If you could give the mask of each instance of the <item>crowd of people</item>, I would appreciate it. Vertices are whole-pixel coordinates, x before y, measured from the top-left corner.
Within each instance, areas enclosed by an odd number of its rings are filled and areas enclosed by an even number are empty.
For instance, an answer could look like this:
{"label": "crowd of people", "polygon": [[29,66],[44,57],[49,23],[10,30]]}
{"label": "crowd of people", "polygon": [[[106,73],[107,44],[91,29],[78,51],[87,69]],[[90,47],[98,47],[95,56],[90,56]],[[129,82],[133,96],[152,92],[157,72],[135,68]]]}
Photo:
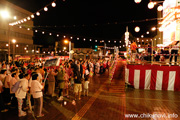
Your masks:
{"label": "crowd of people", "polygon": [[130,54],[130,60],[132,63],[136,61],[136,59],[138,59],[144,61],[144,60],[147,61],[151,62],[152,60],[155,61],[159,62],[168,63],[171,65],[172,63],[172,59],[174,55],[174,62],[175,66],[178,62],[177,60],[178,56],[178,52],[180,47],[180,42],[178,41],[176,41],[174,42],[168,46],[164,47],[154,47],[154,49],[152,49],[152,47],[150,43],[148,43],[144,46],[145,50],[143,52],[139,52],[139,49],[135,42],[132,43],[129,49],[131,49],[128,51],[132,52],[128,54]]}
{"label": "crowd of people", "polygon": [[[44,65],[45,61],[37,61],[33,63],[29,62],[17,61],[11,64],[4,62],[0,63],[0,112],[6,112],[11,109],[15,109],[18,105],[18,117],[27,116],[25,110],[29,110],[37,117],[42,117],[45,115],[42,113],[43,103],[43,95],[47,95],[53,97],[57,96],[57,101],[62,101],[65,97],[69,98],[69,90],[73,90],[74,100],[81,100],[81,93],[82,91],[84,96],[88,96],[88,92],[89,82],[95,74],[101,74],[105,72],[105,70],[109,68],[109,61],[103,60],[86,60],[82,61],[76,60],[71,60],[61,61],[60,66],[56,67],[50,66],[52,67],[45,67]],[[59,92],[57,94],[57,88]]]}

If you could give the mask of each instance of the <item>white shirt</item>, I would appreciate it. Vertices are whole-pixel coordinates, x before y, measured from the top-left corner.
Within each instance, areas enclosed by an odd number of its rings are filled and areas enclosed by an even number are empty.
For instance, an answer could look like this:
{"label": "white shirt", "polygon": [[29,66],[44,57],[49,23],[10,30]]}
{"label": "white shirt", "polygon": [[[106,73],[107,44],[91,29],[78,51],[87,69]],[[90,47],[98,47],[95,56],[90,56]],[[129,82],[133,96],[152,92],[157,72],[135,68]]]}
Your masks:
{"label": "white shirt", "polygon": [[11,90],[12,86],[18,81],[16,78],[12,77],[10,81],[10,91],[11,95],[13,92]]}
{"label": "white shirt", "polygon": [[40,83],[40,82],[36,80],[32,80],[31,85],[31,93],[33,96],[33,98],[39,98],[43,96],[43,95],[42,91],[43,87]]}
{"label": "white shirt", "polygon": [[16,92],[15,94],[16,98],[19,98],[24,99],[26,96],[27,91],[28,87],[28,80],[25,78],[17,80],[22,82],[19,84],[19,88]]}
{"label": "white shirt", "polygon": [[88,89],[88,87],[89,81],[85,81],[84,85],[84,89]]}

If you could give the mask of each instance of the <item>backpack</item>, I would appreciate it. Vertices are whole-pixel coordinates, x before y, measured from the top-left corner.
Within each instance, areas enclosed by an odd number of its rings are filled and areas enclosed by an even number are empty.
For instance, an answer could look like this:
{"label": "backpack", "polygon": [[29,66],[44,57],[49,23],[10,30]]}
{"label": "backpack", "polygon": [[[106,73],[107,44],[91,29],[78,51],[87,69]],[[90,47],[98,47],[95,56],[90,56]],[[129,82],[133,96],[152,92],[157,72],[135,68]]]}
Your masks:
{"label": "backpack", "polygon": [[20,87],[19,86],[21,82],[22,81],[20,81],[16,82],[12,87],[11,90],[14,94],[19,88],[22,88]]}

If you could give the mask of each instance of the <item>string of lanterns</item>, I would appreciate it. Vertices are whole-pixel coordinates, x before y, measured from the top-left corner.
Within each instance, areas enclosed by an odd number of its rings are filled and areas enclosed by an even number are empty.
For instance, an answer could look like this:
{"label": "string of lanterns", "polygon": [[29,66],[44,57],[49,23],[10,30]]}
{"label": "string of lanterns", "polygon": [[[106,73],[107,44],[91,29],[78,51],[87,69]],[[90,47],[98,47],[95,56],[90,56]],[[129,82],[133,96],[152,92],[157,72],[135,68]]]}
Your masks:
{"label": "string of lanterns", "polygon": [[[163,10],[163,6],[159,3],[163,3],[165,1],[154,1],[150,0],[149,4],[148,2],[148,7],[149,9],[153,9],[156,4],[160,5],[157,7],[158,12],[159,11],[162,11]],[[139,4],[142,0],[134,0],[135,3]]]}
{"label": "string of lanterns", "polygon": [[[43,11],[47,12],[48,11],[48,7],[53,6],[51,7],[56,7],[56,2],[55,4],[56,0],[54,0],[54,1],[50,3],[43,8],[42,8],[36,12],[32,14],[31,15],[16,21],[11,23],[9,23],[9,25],[14,26],[15,25],[19,25],[28,21],[35,18],[35,16],[40,16],[41,12]],[[64,1],[66,0],[62,0]]]}

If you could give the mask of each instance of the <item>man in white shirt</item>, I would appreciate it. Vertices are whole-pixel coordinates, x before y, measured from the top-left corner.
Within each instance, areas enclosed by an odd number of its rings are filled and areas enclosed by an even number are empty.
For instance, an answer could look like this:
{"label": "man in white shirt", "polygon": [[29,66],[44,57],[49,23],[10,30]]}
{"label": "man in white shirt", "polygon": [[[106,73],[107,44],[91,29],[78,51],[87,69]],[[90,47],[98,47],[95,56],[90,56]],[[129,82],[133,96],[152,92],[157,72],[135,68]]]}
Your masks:
{"label": "man in white shirt", "polygon": [[39,78],[38,73],[37,75],[36,73],[32,75],[31,89],[31,93],[34,99],[34,112],[35,116],[39,117],[43,117],[45,115],[42,114],[43,102],[43,96],[42,89],[44,88],[43,85],[41,85],[39,81]]}
{"label": "man in white shirt", "polygon": [[29,75],[27,74],[24,75],[22,72],[19,76],[20,80],[19,78],[18,83],[20,81],[19,87],[15,94],[16,97],[18,101],[18,105],[19,117],[26,116],[26,112],[22,111],[23,98],[24,100],[26,98],[26,94],[29,89],[28,88],[28,83]]}

